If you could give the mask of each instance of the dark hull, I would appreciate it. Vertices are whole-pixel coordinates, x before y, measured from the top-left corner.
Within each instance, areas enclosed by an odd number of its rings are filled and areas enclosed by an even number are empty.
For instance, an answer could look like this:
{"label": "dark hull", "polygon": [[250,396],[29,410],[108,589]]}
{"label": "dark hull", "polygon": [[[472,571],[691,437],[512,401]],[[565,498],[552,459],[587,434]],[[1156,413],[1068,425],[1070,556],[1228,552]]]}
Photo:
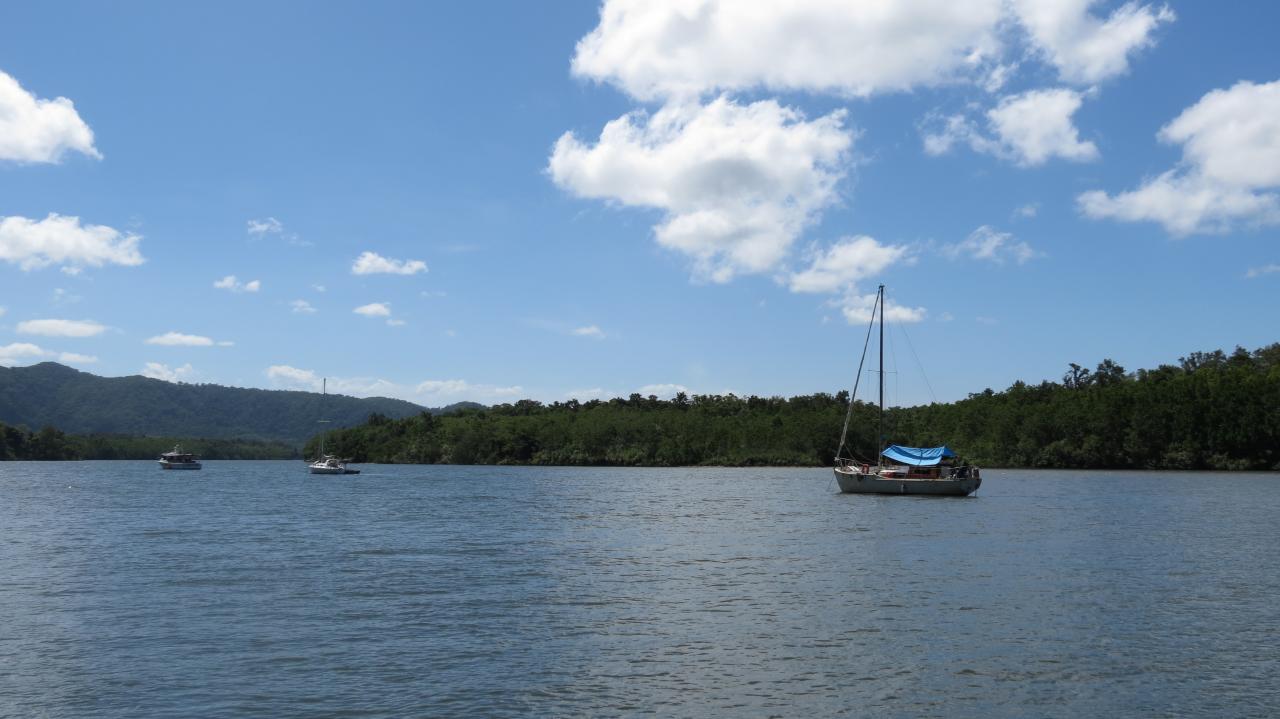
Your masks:
{"label": "dark hull", "polygon": [[836,469],[835,476],[841,492],[846,493],[941,496],[967,496],[977,490],[981,484],[981,479],[973,477],[961,478],[917,479],[895,478],[884,478],[874,474],[864,474],[856,471]]}

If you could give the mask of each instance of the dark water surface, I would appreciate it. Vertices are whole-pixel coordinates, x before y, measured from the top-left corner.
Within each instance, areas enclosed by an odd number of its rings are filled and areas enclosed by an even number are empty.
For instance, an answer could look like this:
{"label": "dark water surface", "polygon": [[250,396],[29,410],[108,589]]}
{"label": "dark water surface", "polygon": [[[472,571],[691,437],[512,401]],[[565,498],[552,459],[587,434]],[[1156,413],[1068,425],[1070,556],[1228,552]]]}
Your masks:
{"label": "dark water surface", "polygon": [[310,477],[299,462],[207,462],[202,472],[162,472],[151,462],[0,463],[0,715],[19,717],[632,716],[902,716],[997,717],[1280,716],[1280,478],[1274,475],[989,471],[976,499],[838,495],[826,469],[602,469],[366,466],[358,477]]}

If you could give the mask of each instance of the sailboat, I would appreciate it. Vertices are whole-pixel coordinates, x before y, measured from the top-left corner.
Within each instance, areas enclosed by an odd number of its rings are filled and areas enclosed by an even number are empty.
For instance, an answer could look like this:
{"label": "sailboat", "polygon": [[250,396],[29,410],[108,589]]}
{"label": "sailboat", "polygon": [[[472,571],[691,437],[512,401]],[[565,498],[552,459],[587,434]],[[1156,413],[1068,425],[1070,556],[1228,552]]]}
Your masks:
{"label": "sailboat", "polygon": [[[311,474],[334,475],[359,474],[359,470],[347,468],[345,461],[334,455],[325,453],[324,445],[327,431],[321,433],[320,444],[320,457],[308,463],[308,467]],[[327,378],[322,381],[322,404],[323,397],[327,396]],[[330,420],[322,419],[317,422],[323,424],[328,424]]]}
{"label": "sailboat", "polygon": [[[920,448],[885,444],[884,427],[884,284],[878,290],[867,332],[867,337],[841,435],[834,466],[835,477],[841,493],[859,493],[913,495],[969,496],[981,486],[980,468],[960,464],[956,453],[947,446]],[[875,324],[877,308],[879,312],[880,343],[879,352],[879,416],[877,434],[878,453],[875,465],[852,457],[852,450],[846,455],[848,430],[872,328]]]}

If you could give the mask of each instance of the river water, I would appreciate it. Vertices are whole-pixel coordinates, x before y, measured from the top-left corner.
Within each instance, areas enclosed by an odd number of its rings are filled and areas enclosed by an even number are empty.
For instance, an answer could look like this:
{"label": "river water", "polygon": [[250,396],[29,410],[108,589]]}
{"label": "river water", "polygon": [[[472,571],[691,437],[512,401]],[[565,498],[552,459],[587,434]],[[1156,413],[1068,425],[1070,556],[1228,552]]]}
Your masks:
{"label": "river water", "polygon": [[367,465],[358,477],[311,477],[299,462],[208,462],[201,472],[162,472],[151,462],[0,463],[0,717],[731,716],[982,717],[1270,717],[1280,715],[1280,476],[1258,474],[988,471],[977,497],[965,499],[839,495],[827,470],[525,468]]}

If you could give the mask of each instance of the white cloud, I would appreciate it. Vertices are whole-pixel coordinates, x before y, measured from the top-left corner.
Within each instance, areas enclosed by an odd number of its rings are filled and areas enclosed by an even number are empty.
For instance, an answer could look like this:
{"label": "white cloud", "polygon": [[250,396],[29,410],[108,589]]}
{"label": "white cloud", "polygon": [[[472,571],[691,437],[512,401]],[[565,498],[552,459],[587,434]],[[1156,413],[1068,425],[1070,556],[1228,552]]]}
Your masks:
{"label": "white cloud", "polygon": [[83,297],[73,294],[62,288],[55,288],[53,292],[52,301],[53,305],[58,305],[73,304],[79,302]]}
{"label": "white cloud", "polygon": [[407,324],[405,320],[393,318],[386,319],[386,324],[389,326],[396,327],[403,326]]}
{"label": "white cloud", "polygon": [[316,308],[305,300],[297,299],[290,302],[290,305],[293,313],[305,314],[309,314],[317,312]]}
{"label": "white cloud", "polygon": [[1180,166],[1143,181],[1137,189],[1112,195],[1096,190],[1083,193],[1076,199],[1080,209],[1087,217],[1159,222],[1172,235],[1227,232],[1239,225],[1280,225],[1280,197],[1274,191],[1280,187],[1280,81],[1263,84],[1242,81],[1228,89],[1212,90],[1158,132],[1160,141],[1184,146]]}
{"label": "white cloud", "polygon": [[364,251],[353,263],[351,270],[354,275],[387,274],[410,275],[428,272],[427,264],[420,260],[400,260],[383,257],[371,251]]}
{"label": "white cloud", "polygon": [[[839,307],[847,322],[851,324],[864,324],[872,320],[872,309],[876,303],[876,294],[859,294],[851,290],[844,295],[839,301],[832,304]],[[924,307],[910,307],[899,305],[891,301],[885,301],[884,316],[887,321],[895,321],[903,323],[911,323],[923,321],[928,313]],[[880,314],[877,308],[876,316]]]}
{"label": "white cloud", "polygon": [[96,356],[67,352],[59,352],[48,350],[31,343],[12,343],[5,346],[0,346],[0,366],[10,366],[27,363],[39,360],[56,359],[60,362],[71,364],[86,364],[95,363],[99,360]]}
{"label": "white cloud", "polygon": [[1003,13],[1003,0],[909,0],[845,2],[794,0],[784,3],[759,3],[730,0],[669,1],[608,0],[603,4],[599,25],[579,42],[571,68],[576,76],[612,83],[641,100],[704,94],[711,91],[762,88],[780,91],[794,90],[864,97],[874,92],[904,90],[984,74],[999,45],[995,31]]}
{"label": "white cloud", "polygon": [[926,154],[943,155],[958,143],[968,144],[974,151],[994,155],[1026,167],[1041,165],[1055,157],[1073,161],[1093,161],[1099,156],[1096,145],[1090,141],[1081,141],[1071,118],[1083,102],[1082,94],[1066,88],[1030,91],[1004,98],[986,114],[990,136],[979,130],[972,121],[960,114],[942,118],[942,128],[924,134],[923,143]]}
{"label": "white cloud", "polygon": [[1128,1],[1104,20],[1088,12],[1091,6],[1099,4],[1097,0],[1015,0],[1014,7],[1020,21],[1030,34],[1034,45],[1042,56],[1057,68],[1062,79],[1077,84],[1090,85],[1127,72],[1129,56],[1138,50],[1154,45],[1153,32],[1159,25],[1176,20],[1176,15],[1166,6],[1155,7]]}
{"label": "white cloud", "polygon": [[48,356],[48,352],[36,345],[29,343],[13,343],[0,347],[0,366],[12,366]]}
{"label": "white cloud", "polygon": [[166,364],[155,362],[147,362],[141,372],[142,376],[174,383],[186,380],[196,373],[194,369],[190,363],[177,367],[171,368]]}
{"label": "white cloud", "polygon": [[716,92],[762,89],[780,92],[796,91],[844,96],[864,96],[957,82],[978,84],[992,92],[1002,86],[1020,63],[1004,57],[1023,44],[1055,68],[1064,81],[1088,86],[1127,72],[1130,55],[1153,44],[1154,29],[1176,18],[1168,8],[1127,2],[1104,19],[1089,12],[1098,0],[861,0],[854,2],[795,0],[784,3],[758,3],[735,0],[605,0],[597,27],[579,41],[571,68],[575,75],[617,86],[632,97],[645,101],[694,97]]}
{"label": "white cloud", "polygon": [[266,373],[273,385],[291,389],[299,389],[309,391],[319,391],[321,387],[321,378],[314,371],[302,369],[286,365],[274,365],[267,368]]}
{"label": "white cloud", "polygon": [[94,134],[76,111],[72,101],[62,96],[51,100],[39,99],[22,87],[15,78],[0,70],[0,161],[5,160],[23,163],[58,163],[67,151],[74,151],[98,159],[103,158],[94,145]]}
{"label": "white cloud", "polygon": [[415,401],[431,406],[437,406],[462,401],[472,401],[487,404],[512,401],[521,397],[525,392],[521,386],[501,386],[485,384],[473,384],[459,378],[451,380],[430,380],[419,383],[415,388]]}
{"label": "white cloud", "polygon": [[1019,207],[1014,210],[1013,215],[1014,218],[1020,218],[1029,219],[1034,218],[1037,216],[1039,208],[1039,203],[1030,203]]}
{"label": "white cloud", "polygon": [[1011,259],[1018,264],[1022,264],[1036,257],[1037,253],[1027,242],[1015,239],[1012,233],[1001,232],[990,226],[984,225],[976,229],[964,241],[944,246],[943,253],[954,259],[963,255],[975,259],[987,260],[1000,264]]}
{"label": "white cloud", "polygon": [[998,105],[987,113],[992,128],[1002,144],[1012,152],[1019,164],[1030,166],[1039,165],[1054,157],[1077,161],[1097,160],[1098,150],[1092,142],[1079,140],[1077,131],[1072,122],[1072,117],[1082,104],[1081,93],[1064,89],[1050,89],[1033,91],[1003,98]]}
{"label": "white cloud", "polygon": [[270,234],[281,234],[284,230],[284,226],[280,221],[273,217],[268,217],[264,219],[250,219],[247,223],[247,230],[250,235],[263,236]]}
{"label": "white cloud", "polygon": [[682,392],[686,394],[694,394],[689,388],[680,384],[668,383],[646,384],[635,391],[645,397],[652,395],[656,396],[661,399],[669,399]]}
{"label": "white cloud", "polygon": [[706,104],[670,104],[653,114],[631,113],[608,123],[595,146],[588,146],[567,132],[556,143],[547,168],[557,185],[581,197],[610,200],[625,206],[660,208],[666,215],[654,229],[658,244],[692,257],[697,277],[725,283],[737,274],[766,272],[780,264],[800,232],[836,199],[835,186],[845,172],[844,163],[853,139],[843,126],[845,113],[840,110],[810,122],[798,111],[769,100],[741,105],[724,96]]}
{"label": "white cloud", "polygon": [[89,364],[98,362],[99,358],[96,356],[77,353],[65,352],[59,352],[58,357],[59,361],[72,364]]}
{"label": "white cloud", "polygon": [[323,285],[315,284],[311,286],[315,291],[319,293],[323,293],[327,291],[327,288]]}
{"label": "white cloud", "polygon": [[165,346],[212,346],[216,343],[209,337],[172,332],[168,332],[162,335],[154,336],[146,340],[146,344]]}
{"label": "white cloud", "polygon": [[256,238],[263,238],[269,236],[274,236],[290,244],[298,246],[312,246],[311,242],[301,239],[297,233],[287,232],[282,222],[272,216],[262,219],[251,219],[247,221],[247,231],[250,236]]}
{"label": "white cloud", "polygon": [[108,328],[104,325],[88,320],[44,319],[21,321],[17,326],[18,333],[60,337],[90,337],[100,335]]}
{"label": "white cloud", "polygon": [[357,307],[353,311],[354,313],[369,317],[387,317],[391,316],[390,303],[371,303]]}
{"label": "white cloud", "polygon": [[815,252],[808,269],[791,275],[788,280],[791,292],[822,293],[836,292],[864,278],[881,272],[894,263],[904,259],[907,253],[907,247],[899,245],[885,245],[868,236],[856,236],[841,240],[826,250]]}
{"label": "white cloud", "polygon": [[383,379],[362,377],[324,377],[312,370],[299,368],[288,365],[272,365],[265,372],[272,385],[277,388],[316,392],[320,392],[324,387],[327,378],[327,389],[332,394],[340,394],[359,397],[385,396],[406,398],[411,393],[401,386]]}
{"label": "white cloud", "polygon": [[1270,274],[1280,273],[1280,264],[1269,264],[1257,267],[1250,268],[1246,274],[1247,278],[1252,279]]}
{"label": "white cloud", "polygon": [[563,395],[567,399],[587,400],[603,398],[608,392],[602,388],[596,387],[597,388],[570,390]]}
{"label": "white cloud", "polygon": [[99,267],[108,264],[135,266],[145,262],[138,249],[141,236],[130,233],[124,233],[103,225],[81,225],[79,218],[50,213],[44,220],[34,220],[18,216],[0,217],[0,260],[15,264],[25,271],[57,264],[74,275],[86,266]]}
{"label": "white cloud", "polygon": [[597,325],[590,325],[588,326],[574,328],[570,333],[576,336],[588,337],[596,339],[603,339],[606,335]]}
{"label": "white cloud", "polygon": [[213,287],[230,291],[236,293],[244,292],[255,293],[260,290],[261,284],[259,280],[253,280],[246,283],[240,283],[235,275],[229,275],[213,283]]}
{"label": "white cloud", "polygon": [[5,307],[1,306],[0,307],[0,316],[3,316],[7,311]]}

